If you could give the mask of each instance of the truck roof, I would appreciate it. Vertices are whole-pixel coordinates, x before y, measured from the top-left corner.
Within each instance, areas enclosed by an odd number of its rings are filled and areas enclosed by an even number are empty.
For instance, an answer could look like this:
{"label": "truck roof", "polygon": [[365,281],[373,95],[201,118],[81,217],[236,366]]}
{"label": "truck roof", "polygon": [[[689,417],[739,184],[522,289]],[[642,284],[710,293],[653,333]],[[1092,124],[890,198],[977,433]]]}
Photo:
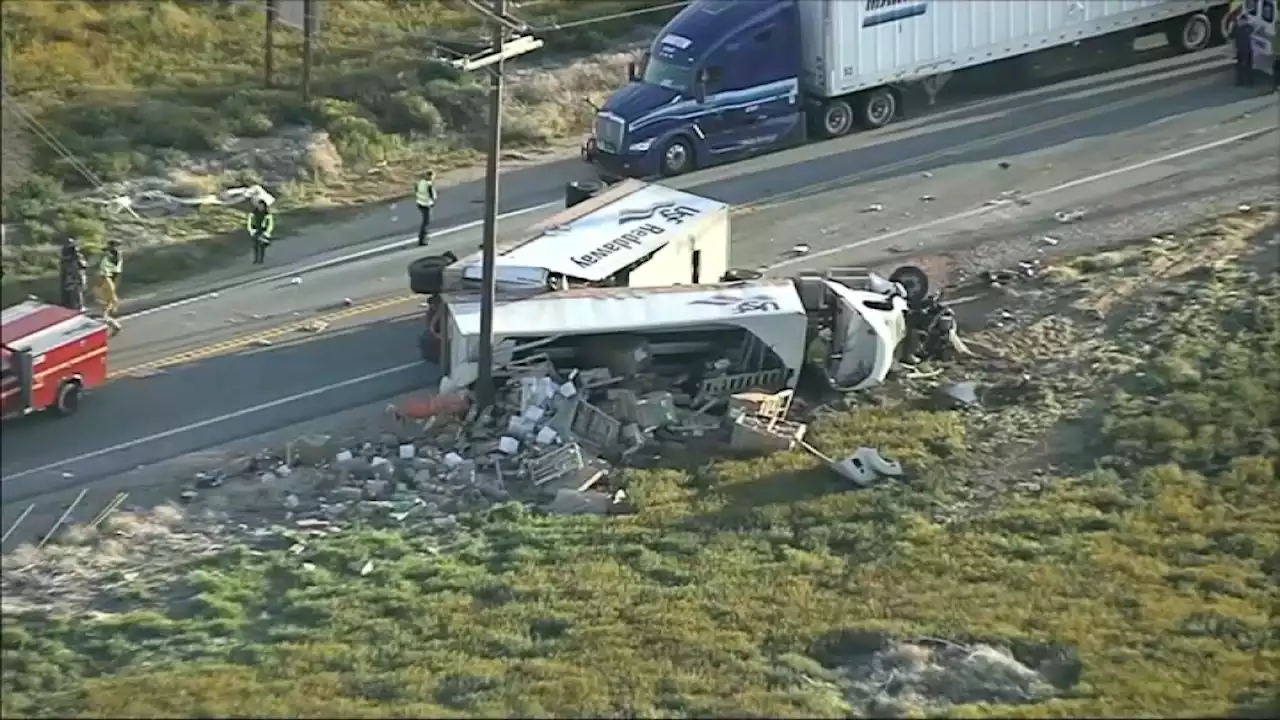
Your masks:
{"label": "truck roof", "polygon": [[[719,211],[727,212],[728,206],[717,201],[659,185],[629,179],[584,202],[574,206],[534,226],[531,233],[516,242],[500,243],[496,260],[498,265],[541,269],[586,281],[601,281],[661,248],[675,238],[674,229],[688,226]],[[482,256],[477,252],[458,261],[464,268],[464,277],[471,278],[470,265],[478,267]]]}
{"label": "truck roof", "polygon": [[[496,336],[584,334],[626,332],[663,325],[683,326],[712,324],[725,319],[765,315],[805,315],[805,309],[792,280],[782,279],[715,285],[696,285],[655,288],[586,288],[552,293],[497,304],[494,309],[493,330]],[[464,302],[450,302],[449,306],[459,331],[466,336],[480,333],[480,302],[469,300]]]}
{"label": "truck roof", "polygon": [[29,300],[3,310],[0,314],[0,340],[7,349],[28,350],[37,355],[108,329],[104,323],[76,311],[36,300]]}

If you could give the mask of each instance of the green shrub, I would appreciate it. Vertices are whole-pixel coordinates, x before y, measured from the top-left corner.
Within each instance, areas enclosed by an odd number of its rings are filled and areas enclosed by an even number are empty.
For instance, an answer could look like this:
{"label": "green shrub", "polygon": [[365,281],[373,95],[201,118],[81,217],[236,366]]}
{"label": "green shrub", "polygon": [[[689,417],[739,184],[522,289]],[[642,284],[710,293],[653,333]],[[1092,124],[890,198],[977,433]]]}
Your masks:
{"label": "green shrub", "polygon": [[5,220],[10,222],[42,215],[64,201],[63,183],[60,179],[46,175],[35,174],[12,190],[5,199]]}
{"label": "green shrub", "polygon": [[447,128],[443,115],[430,101],[421,95],[408,91],[398,91],[390,97],[380,116],[379,126],[386,132],[402,134],[414,133],[427,137],[438,137],[444,134]]}

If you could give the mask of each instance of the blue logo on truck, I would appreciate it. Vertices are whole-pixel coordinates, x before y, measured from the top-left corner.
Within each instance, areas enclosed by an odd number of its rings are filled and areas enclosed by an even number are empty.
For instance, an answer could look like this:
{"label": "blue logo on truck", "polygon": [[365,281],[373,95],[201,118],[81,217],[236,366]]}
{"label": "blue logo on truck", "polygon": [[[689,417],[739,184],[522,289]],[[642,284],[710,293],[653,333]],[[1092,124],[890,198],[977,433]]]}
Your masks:
{"label": "blue logo on truck", "polygon": [[926,13],[928,4],[926,0],[865,0],[865,14],[862,27],[870,27],[914,17],[922,16]]}

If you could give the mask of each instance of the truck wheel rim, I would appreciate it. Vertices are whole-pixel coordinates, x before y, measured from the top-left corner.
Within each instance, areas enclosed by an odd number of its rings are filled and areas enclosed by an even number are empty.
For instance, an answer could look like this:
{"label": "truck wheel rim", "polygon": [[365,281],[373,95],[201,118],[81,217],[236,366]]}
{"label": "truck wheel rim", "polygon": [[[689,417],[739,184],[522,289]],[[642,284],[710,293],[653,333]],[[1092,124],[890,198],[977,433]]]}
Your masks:
{"label": "truck wheel rim", "polygon": [[675,171],[683,169],[687,161],[688,154],[684,146],[680,143],[675,143],[668,147],[664,155],[664,157],[668,170]]}
{"label": "truck wheel rim", "polygon": [[842,105],[836,105],[829,108],[825,115],[825,128],[829,134],[839,134],[846,130],[851,123],[851,113],[848,108]]}
{"label": "truck wheel rim", "polygon": [[893,103],[889,96],[883,95],[873,99],[869,105],[868,112],[871,120],[877,125],[887,122],[893,111]]}
{"label": "truck wheel rim", "polygon": [[1209,31],[1209,24],[1202,19],[1198,18],[1196,20],[1187,24],[1184,29],[1183,36],[1184,46],[1192,48],[1198,47],[1206,41]]}

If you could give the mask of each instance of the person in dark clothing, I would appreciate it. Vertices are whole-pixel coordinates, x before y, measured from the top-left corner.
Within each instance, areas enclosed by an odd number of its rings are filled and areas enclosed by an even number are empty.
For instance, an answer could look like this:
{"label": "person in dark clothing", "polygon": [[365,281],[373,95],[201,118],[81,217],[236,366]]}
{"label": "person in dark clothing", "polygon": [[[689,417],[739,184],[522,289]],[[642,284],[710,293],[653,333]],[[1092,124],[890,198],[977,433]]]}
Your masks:
{"label": "person in dark clothing", "polygon": [[1246,87],[1253,85],[1253,74],[1252,43],[1253,29],[1250,23],[1240,20],[1236,25],[1234,32],[1235,72],[1235,86]]}
{"label": "person in dark clothing", "polygon": [[60,260],[60,285],[61,305],[79,312],[83,312],[85,308],[85,292],[87,284],[87,262],[83,253],[74,238],[68,237],[64,240]]}
{"label": "person in dark clothing", "polygon": [[266,251],[271,242],[272,234],[274,230],[274,216],[266,199],[258,199],[253,211],[248,217],[247,228],[253,242],[253,264],[264,264]]}

